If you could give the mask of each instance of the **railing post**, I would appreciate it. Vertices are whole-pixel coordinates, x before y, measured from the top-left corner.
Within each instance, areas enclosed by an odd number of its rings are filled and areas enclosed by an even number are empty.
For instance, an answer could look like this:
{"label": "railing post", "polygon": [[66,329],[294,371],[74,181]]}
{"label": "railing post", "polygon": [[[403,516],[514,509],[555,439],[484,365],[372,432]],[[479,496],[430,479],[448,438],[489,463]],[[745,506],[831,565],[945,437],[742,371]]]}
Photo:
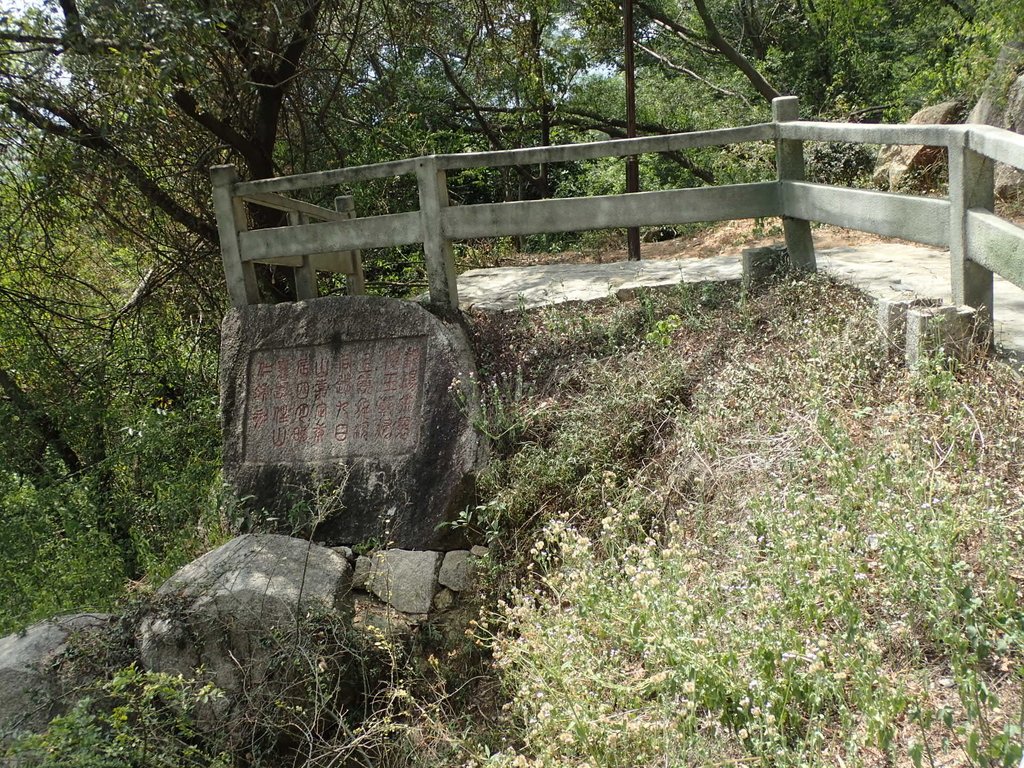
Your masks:
{"label": "railing post", "polygon": [[[312,264],[310,255],[301,256],[301,264],[293,269],[294,274],[296,299],[300,301],[315,299],[318,295],[316,271]],[[288,211],[289,226],[295,226],[308,223],[308,216],[297,211]]]}
{"label": "railing post", "polygon": [[[816,270],[816,262],[812,235],[809,222],[793,218],[787,215],[787,211],[783,210],[783,226],[790,266],[798,270],[812,272]],[[778,138],[776,142],[776,156],[777,174],[779,181],[803,181],[805,177],[803,150],[803,141]],[[799,105],[798,98],[794,96],[773,98],[772,105],[772,120],[777,123],[795,121],[799,119]]]}
{"label": "railing post", "polygon": [[210,171],[213,188],[213,199],[227,288],[234,307],[242,307],[260,302],[253,264],[242,262],[238,237],[238,233],[248,229],[245,209],[242,201],[233,196],[233,186],[238,180],[236,169],[229,165],[214,166]]}
{"label": "railing post", "polygon": [[994,210],[994,161],[970,149],[970,128],[951,131],[948,149],[950,216],[950,255],[952,298],[954,304],[970,306],[978,311],[983,333],[990,330],[994,313],[993,300],[993,272],[971,260],[971,246],[967,238],[967,214],[971,208],[980,208],[990,211]]}
{"label": "railing post", "polygon": [[[360,250],[352,250],[350,252],[353,272],[347,275],[346,280],[347,294],[352,295],[365,295],[365,283]],[[335,196],[334,205],[337,212],[347,214],[347,218],[352,219],[356,217],[353,195]]]}
{"label": "railing post", "polygon": [[458,298],[453,253],[450,241],[445,238],[441,219],[443,211],[449,204],[445,171],[438,169],[435,156],[421,157],[417,162],[417,175],[421,223],[421,231],[426,265],[430,302],[458,309]]}

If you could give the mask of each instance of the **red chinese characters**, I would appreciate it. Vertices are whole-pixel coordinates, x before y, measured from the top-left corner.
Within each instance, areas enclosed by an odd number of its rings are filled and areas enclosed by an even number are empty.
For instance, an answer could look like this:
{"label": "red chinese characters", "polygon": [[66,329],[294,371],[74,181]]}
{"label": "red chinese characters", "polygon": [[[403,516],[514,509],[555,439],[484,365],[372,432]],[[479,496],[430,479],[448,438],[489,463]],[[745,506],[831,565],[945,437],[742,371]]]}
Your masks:
{"label": "red chinese characters", "polygon": [[246,461],[258,462],[325,461],[352,456],[388,456],[412,452],[418,441],[427,344],[425,336],[408,338],[353,341],[340,346],[333,345],[257,350],[250,359],[245,424]]}

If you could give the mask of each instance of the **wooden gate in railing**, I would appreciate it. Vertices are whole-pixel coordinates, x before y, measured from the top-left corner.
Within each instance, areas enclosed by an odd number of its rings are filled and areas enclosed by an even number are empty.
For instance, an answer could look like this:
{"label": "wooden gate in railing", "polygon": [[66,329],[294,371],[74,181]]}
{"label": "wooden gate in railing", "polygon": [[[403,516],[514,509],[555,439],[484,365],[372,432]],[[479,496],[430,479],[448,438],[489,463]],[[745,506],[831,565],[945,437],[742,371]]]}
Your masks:
{"label": "wooden gate in railing", "polygon": [[[360,249],[423,243],[430,302],[458,307],[458,294],[451,242],[465,239],[782,216],[790,262],[798,269],[814,270],[815,260],[809,222],[825,223],[949,248],[953,302],[985,310],[991,321],[993,272],[1024,289],[1024,230],[994,214],[994,162],[1024,168],[1024,136],[989,126],[843,124],[799,121],[796,97],[774,99],[772,122],[741,127],[621,140],[492,152],[439,155],[255,181],[239,181],[231,165],[212,168],[215,207],[228,289],[235,307],[259,302],[254,264],[269,263],[296,267],[299,298],[316,297],[315,271],[340,271],[350,275],[349,288],[361,292]],[[612,195],[456,206],[449,206],[446,175],[450,171],[631,156],[760,141],[776,143],[777,177],[776,181]],[[802,144],[806,141],[938,146],[949,151],[949,197],[938,199],[805,182]],[[334,210],[290,198],[283,194],[311,188],[331,187],[412,174],[417,177],[419,210],[371,217],[355,217],[341,197]],[[248,230],[246,205],[264,206],[289,212],[289,226]]]}

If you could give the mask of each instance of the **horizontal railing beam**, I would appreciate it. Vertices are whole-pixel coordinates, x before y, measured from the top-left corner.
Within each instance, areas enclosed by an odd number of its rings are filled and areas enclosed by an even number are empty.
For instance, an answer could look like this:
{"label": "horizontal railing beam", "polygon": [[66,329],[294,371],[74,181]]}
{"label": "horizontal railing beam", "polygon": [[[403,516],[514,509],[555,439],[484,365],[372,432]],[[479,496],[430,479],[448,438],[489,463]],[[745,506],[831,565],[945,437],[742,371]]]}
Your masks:
{"label": "horizontal railing beam", "polygon": [[967,212],[966,230],[969,247],[968,258],[997,274],[1019,287],[1024,289],[1024,230],[983,209],[973,209]]}
{"label": "horizontal railing beam", "polygon": [[297,256],[414,244],[421,242],[420,212],[410,212],[332,222],[327,222],[305,225],[259,229],[239,234],[239,243],[243,262],[266,262]]}
{"label": "horizontal railing beam", "polygon": [[635,226],[650,226],[773,216],[781,215],[776,182],[761,183],[577,198],[557,199],[453,207],[443,211],[443,229],[446,237],[455,240],[485,237],[580,231]]}
{"label": "horizontal railing beam", "polygon": [[245,202],[276,210],[301,213],[305,214],[323,221],[342,221],[351,218],[348,213],[341,213],[337,211],[272,193],[254,193],[239,196]]}
{"label": "horizontal railing beam", "polygon": [[1019,168],[1024,168],[1024,136],[1007,130],[989,126],[966,126],[967,138],[966,147],[995,161]]}
{"label": "horizontal railing beam", "polygon": [[949,247],[949,204],[948,200],[926,198],[800,182],[782,182],[782,207],[786,215],[810,221],[820,222],[941,247]]}
{"label": "horizontal railing beam", "polygon": [[835,123],[807,121],[792,121],[778,124],[779,138],[809,141],[838,142],[878,144],[946,146],[949,140],[949,131],[954,126],[944,125],[898,125]]}
{"label": "horizontal railing beam", "polygon": [[398,176],[415,173],[417,163],[417,159],[406,159],[376,164],[350,167],[317,172],[244,182],[235,185],[233,191],[236,196],[264,193],[276,193],[351,183]]}
{"label": "horizontal railing beam", "polygon": [[609,157],[623,157],[640,154],[670,152],[709,146],[720,146],[773,139],[775,135],[773,124],[763,123],[748,126],[635,138],[497,151],[438,155],[435,159],[440,170],[457,170],[473,168],[581,161]]}

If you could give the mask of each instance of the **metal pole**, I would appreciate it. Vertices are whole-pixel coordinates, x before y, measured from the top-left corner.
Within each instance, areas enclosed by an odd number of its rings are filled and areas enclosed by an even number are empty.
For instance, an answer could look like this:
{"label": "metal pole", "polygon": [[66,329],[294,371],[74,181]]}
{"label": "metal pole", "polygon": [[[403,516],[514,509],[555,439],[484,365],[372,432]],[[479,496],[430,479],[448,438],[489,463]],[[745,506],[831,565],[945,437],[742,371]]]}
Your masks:
{"label": "metal pole", "polygon": [[[626,89],[626,128],[627,138],[636,137],[636,105],[635,82],[633,4],[631,0],[624,0],[625,83]],[[639,169],[636,155],[626,157],[626,193],[639,192]],[[627,229],[628,260],[640,260],[640,232],[638,227],[631,227]]]}

